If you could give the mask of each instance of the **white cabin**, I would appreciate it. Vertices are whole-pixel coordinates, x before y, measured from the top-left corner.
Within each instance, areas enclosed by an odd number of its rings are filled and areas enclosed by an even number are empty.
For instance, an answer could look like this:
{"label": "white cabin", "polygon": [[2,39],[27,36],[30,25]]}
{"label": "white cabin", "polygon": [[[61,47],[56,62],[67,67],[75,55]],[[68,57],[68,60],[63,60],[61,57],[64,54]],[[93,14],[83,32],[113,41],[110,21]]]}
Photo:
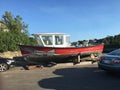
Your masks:
{"label": "white cabin", "polygon": [[71,43],[70,45],[70,35],[68,35],[61,33],[41,33],[37,34],[31,34],[34,36],[37,41],[39,46],[48,47],[70,47]]}

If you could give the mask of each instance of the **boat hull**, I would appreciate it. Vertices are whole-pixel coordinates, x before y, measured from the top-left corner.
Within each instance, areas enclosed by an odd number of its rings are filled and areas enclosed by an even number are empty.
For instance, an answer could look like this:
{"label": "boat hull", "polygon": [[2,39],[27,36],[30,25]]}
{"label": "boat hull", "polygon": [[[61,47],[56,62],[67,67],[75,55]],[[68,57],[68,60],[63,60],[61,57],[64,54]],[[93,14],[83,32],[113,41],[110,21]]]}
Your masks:
{"label": "boat hull", "polygon": [[28,61],[36,63],[43,62],[58,62],[67,61],[71,59],[77,58],[78,54],[79,55],[82,57],[88,56],[92,54],[97,54],[102,53],[104,46],[105,45],[101,44],[100,45],[85,47],[55,47],[57,48],[53,47],[47,47],[35,46],[23,45],[19,45],[21,52],[21,53],[25,58]]}
{"label": "boat hull", "polygon": [[103,51],[104,45],[102,44],[94,46],[82,47],[47,47],[35,46],[23,45],[19,45],[21,52],[22,55],[25,56],[23,55],[28,55],[36,53],[38,53],[42,55],[49,54],[47,55],[52,55],[50,54],[55,55],[73,55],[82,54],[80,55],[85,54],[94,53],[98,53]]}

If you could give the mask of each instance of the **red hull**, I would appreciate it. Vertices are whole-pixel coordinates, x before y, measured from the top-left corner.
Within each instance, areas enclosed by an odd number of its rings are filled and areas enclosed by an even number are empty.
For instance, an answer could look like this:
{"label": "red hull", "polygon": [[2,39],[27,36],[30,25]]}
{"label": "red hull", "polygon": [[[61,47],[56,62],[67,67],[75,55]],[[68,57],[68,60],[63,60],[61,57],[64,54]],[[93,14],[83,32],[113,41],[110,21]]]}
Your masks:
{"label": "red hull", "polygon": [[104,45],[102,44],[99,45],[86,47],[48,47],[34,46],[23,45],[19,45],[22,55],[29,55],[35,53],[43,53],[41,52],[46,53],[52,52],[53,54],[66,55],[75,55],[79,54],[94,53],[98,53],[103,51]]}

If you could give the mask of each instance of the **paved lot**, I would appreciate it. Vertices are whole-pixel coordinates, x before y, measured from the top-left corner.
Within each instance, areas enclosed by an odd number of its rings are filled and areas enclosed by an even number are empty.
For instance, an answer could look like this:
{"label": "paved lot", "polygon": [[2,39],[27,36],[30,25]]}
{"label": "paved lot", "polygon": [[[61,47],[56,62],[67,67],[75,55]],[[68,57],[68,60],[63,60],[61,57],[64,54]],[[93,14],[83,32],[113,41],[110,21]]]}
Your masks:
{"label": "paved lot", "polygon": [[46,67],[41,69],[39,68],[31,70],[19,70],[22,68],[20,67],[13,68],[6,72],[0,73],[2,74],[3,82],[3,90],[120,90],[120,76],[118,75],[113,75],[105,73],[103,70],[99,70],[96,63],[94,64],[89,63],[85,64],[81,64],[73,66],[72,64],[60,64],[56,66],[52,67]]}

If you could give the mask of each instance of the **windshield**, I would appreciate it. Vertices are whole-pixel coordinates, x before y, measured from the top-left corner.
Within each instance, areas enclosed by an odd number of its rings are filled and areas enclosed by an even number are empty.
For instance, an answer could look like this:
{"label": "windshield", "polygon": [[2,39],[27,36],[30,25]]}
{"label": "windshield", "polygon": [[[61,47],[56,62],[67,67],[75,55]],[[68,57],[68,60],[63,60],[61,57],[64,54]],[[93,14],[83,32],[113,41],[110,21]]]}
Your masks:
{"label": "windshield", "polygon": [[116,55],[120,56],[120,49],[118,49],[113,51],[109,53],[107,54],[109,55]]}
{"label": "windshield", "polygon": [[55,38],[55,44],[58,45],[62,45],[63,43],[63,36],[59,35],[56,35]]}
{"label": "windshield", "polygon": [[52,40],[52,36],[42,36],[43,41],[45,45],[52,45],[53,44]]}

